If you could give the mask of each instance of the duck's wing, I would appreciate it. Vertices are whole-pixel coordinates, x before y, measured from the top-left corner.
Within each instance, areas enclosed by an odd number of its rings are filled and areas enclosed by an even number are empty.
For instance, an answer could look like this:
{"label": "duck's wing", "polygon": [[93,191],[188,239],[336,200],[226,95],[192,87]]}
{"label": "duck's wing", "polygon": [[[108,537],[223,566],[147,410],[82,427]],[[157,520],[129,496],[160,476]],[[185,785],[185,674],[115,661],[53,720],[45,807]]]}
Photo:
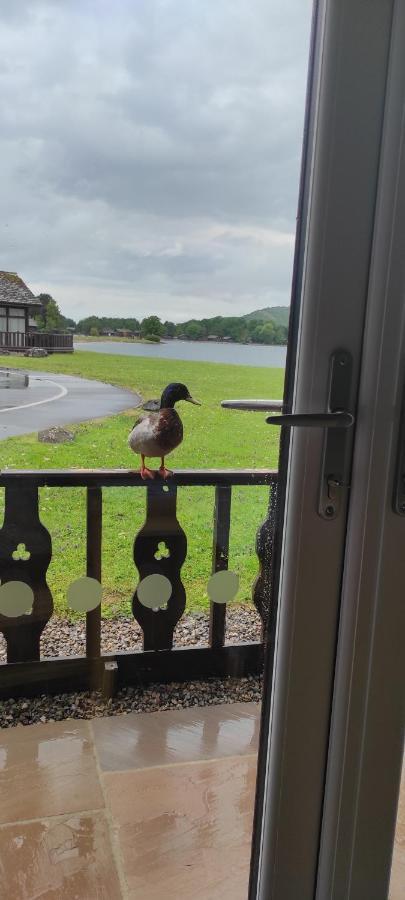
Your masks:
{"label": "duck's wing", "polygon": [[[134,424],[128,438],[128,445],[134,452],[143,454],[147,456],[154,456],[159,455],[159,449],[156,443],[156,432],[159,415],[158,413],[147,413],[139,418]],[[155,451],[157,446],[157,454]]]}
{"label": "duck's wing", "polygon": [[[149,415],[160,411],[160,399],[152,399],[144,402],[146,403],[139,403],[137,407],[134,408],[138,409],[145,410]],[[134,428],[149,417],[141,413],[138,418],[133,424],[132,428]]]}
{"label": "duck's wing", "polygon": [[[141,414],[135,422],[133,423],[132,430],[142,423],[148,423],[151,428],[155,425],[157,419],[157,415],[153,412],[148,412],[150,413]],[[144,409],[144,407],[141,408]]]}

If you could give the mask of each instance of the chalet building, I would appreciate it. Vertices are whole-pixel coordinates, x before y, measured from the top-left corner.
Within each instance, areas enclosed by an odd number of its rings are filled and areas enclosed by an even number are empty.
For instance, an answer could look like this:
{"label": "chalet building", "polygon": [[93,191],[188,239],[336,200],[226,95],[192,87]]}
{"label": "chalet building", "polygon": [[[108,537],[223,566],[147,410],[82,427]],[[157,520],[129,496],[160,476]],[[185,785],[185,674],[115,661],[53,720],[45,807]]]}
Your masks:
{"label": "chalet building", "polygon": [[41,302],[30,290],[17,273],[12,272],[0,271],[0,333],[13,333],[24,334],[29,332],[31,326],[35,324],[34,315],[41,313]]}
{"label": "chalet building", "polygon": [[140,331],[138,330],[134,330],[134,331],[126,329],[116,329],[115,334],[120,337],[134,338],[140,336]]}
{"label": "chalet building", "polygon": [[16,272],[0,271],[0,350],[22,351],[38,347],[45,349],[49,352],[73,352],[73,339],[71,334],[45,334],[37,331],[35,317],[41,313],[41,302],[32,292]]}

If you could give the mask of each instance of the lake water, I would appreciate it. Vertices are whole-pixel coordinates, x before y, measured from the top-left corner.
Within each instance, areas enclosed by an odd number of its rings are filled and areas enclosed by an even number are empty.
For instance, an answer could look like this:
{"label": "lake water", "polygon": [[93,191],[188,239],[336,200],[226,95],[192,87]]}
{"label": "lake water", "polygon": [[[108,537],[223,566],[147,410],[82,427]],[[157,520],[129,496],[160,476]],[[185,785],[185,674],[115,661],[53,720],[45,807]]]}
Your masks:
{"label": "lake water", "polygon": [[241,344],[214,342],[198,342],[174,340],[155,344],[98,341],[92,342],[74,342],[74,349],[78,351],[83,350],[100,353],[129,356],[154,357],[164,359],[226,363],[259,367],[271,367],[284,368],[286,359],[286,346],[278,346],[248,345]]}

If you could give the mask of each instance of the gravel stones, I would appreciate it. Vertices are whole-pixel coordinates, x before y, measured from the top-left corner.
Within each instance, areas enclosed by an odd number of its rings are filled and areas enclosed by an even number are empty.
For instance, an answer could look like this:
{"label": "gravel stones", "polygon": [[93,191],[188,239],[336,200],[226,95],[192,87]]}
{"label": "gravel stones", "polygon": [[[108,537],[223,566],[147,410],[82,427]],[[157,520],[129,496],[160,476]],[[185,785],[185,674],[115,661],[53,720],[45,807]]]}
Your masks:
{"label": "gravel stones", "polygon": [[[85,655],[85,621],[84,616],[74,622],[64,619],[53,617],[45,628],[41,638],[41,656],[46,657]],[[138,650],[142,648],[142,630],[133,617],[118,617],[113,619],[103,619],[102,624],[101,649],[103,654],[115,653],[122,651]],[[260,640],[261,620],[254,607],[240,605],[227,608],[226,631],[226,643],[250,642]],[[175,629],[174,644],[180,647],[207,645],[209,632],[209,617],[204,613],[184,615]],[[4,662],[6,658],[5,640],[0,633],[0,662]]]}
{"label": "gravel stones", "polygon": [[261,678],[257,676],[250,676],[241,679],[233,678],[210,679],[205,681],[164,684],[154,684],[147,687],[129,687],[122,690],[111,700],[106,700],[97,692],[86,692],[58,695],[51,697],[44,695],[29,700],[15,699],[0,702],[0,728],[60,721],[67,719],[89,719],[106,716],[111,716],[134,712],[153,712],[181,708],[201,707],[236,702],[259,702],[261,698]]}
{"label": "gravel stones", "polygon": [[[111,700],[106,700],[99,692],[84,692],[58,695],[53,697],[45,695],[31,699],[23,698],[0,701],[0,728],[57,721],[69,718],[82,719],[116,715],[131,712],[151,712],[159,710],[237,702],[259,701],[261,697],[261,679],[258,675],[244,678],[215,678],[202,681],[150,685],[146,687],[129,687],[122,690]],[[44,630],[41,641],[41,656],[46,657],[85,655],[85,622],[83,618],[73,623],[63,619],[53,618]],[[142,634],[139,626],[133,618],[121,617],[102,621],[102,654],[141,649],[142,645]],[[226,643],[252,642],[260,639],[260,619],[254,607],[238,605],[227,609]],[[208,642],[209,619],[205,612],[183,616],[175,631],[175,646],[206,646]],[[5,642],[0,634],[0,663],[5,661]]]}

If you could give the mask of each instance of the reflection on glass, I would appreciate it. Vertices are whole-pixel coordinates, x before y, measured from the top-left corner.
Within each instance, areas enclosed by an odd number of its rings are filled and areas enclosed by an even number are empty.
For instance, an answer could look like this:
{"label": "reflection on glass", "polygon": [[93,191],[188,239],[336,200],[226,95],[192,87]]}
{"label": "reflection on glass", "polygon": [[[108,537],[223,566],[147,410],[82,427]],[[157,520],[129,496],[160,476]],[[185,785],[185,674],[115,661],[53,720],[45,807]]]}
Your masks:
{"label": "reflection on glass", "polygon": [[[0,765],[5,776],[0,786],[0,842],[5,896],[18,899],[18,892],[57,896],[63,885],[67,895],[120,897],[120,877],[133,896],[246,900],[251,840],[260,711],[262,635],[271,597],[265,570],[273,531],[267,507],[277,478],[263,478],[263,470],[278,469],[278,437],[259,415],[225,413],[220,404],[225,397],[282,397],[283,391],[311,5],[300,0],[224,0],[219,4],[191,3],[187,0],[119,0],[114,4],[25,2],[23,15],[10,3],[0,13],[5,131],[1,157],[4,171],[2,250],[9,274],[0,280],[31,299],[31,310],[15,295],[12,315],[0,300],[0,342],[3,347],[29,334],[32,346],[75,351],[37,361],[53,382],[67,373],[92,381],[67,387],[64,398],[24,410],[24,426],[32,437],[3,442],[1,467],[65,471],[59,486],[39,488],[39,513],[29,534],[19,535],[1,566],[30,567],[38,610],[38,624],[27,622],[12,646],[29,673],[26,685],[0,705]],[[164,485],[158,503],[152,485],[129,484],[122,473],[135,465],[126,441],[142,399],[157,397],[169,381],[184,382],[203,403],[200,409],[183,404],[184,439],[178,446],[172,467],[195,473],[191,484]],[[32,608],[33,594],[23,583],[0,586],[0,612],[12,618]],[[50,428],[65,415],[74,425],[74,441],[54,446],[37,442],[38,428]],[[125,390],[124,402],[105,406],[103,421],[94,421],[93,397],[109,383]],[[79,482],[84,469],[110,469],[108,487],[93,480]],[[144,636],[134,592],[142,605],[165,614],[144,613],[147,653],[142,654]],[[170,617],[174,598],[180,611],[171,651]],[[35,507],[35,487],[27,475],[27,506]],[[103,615],[75,616],[100,608],[103,582]],[[41,541],[53,546],[48,566]],[[0,641],[0,661],[6,663],[5,643]],[[112,844],[122,860],[118,873]],[[44,626],[38,660],[39,625]]]}

